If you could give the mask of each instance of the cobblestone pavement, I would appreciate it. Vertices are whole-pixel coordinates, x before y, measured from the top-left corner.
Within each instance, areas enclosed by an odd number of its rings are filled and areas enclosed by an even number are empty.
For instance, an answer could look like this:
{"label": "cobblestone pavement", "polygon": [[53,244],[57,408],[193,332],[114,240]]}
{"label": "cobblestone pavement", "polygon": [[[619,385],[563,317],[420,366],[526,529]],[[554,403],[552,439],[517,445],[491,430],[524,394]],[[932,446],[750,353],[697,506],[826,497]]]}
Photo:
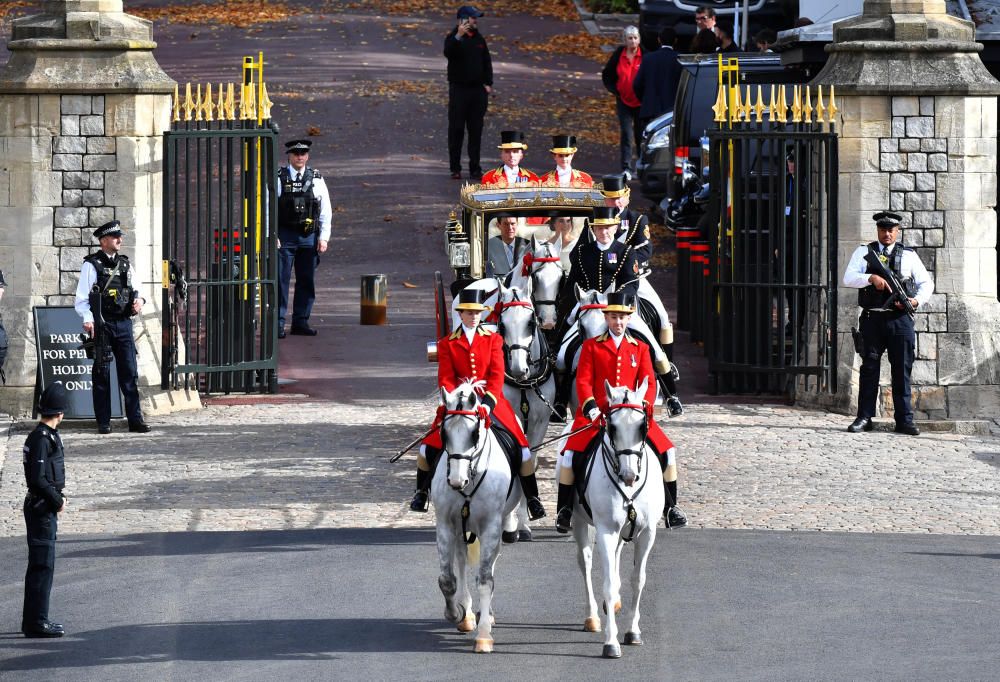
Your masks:
{"label": "cobblestone pavement", "polygon": [[[333,527],[425,527],[433,524],[433,515],[416,515],[404,510],[412,487],[413,458],[389,465],[388,457],[426,428],[435,403],[431,397],[424,401],[274,404],[208,407],[198,412],[175,415],[146,437],[121,432],[99,438],[88,423],[68,424],[62,430],[68,451],[69,505],[59,524],[61,534],[94,533],[120,534],[147,531],[239,530]],[[845,433],[846,417],[780,406],[693,404],[682,418],[661,422],[678,447],[681,466],[681,503],[695,528],[729,528],[1000,535],[1000,440],[994,437],[928,433],[916,438],[883,432],[855,435]],[[10,428],[0,480],[0,536],[22,534],[19,505],[24,493],[20,448],[31,424],[25,421]],[[540,458],[540,489],[550,514],[554,510],[553,453],[550,449]]]}

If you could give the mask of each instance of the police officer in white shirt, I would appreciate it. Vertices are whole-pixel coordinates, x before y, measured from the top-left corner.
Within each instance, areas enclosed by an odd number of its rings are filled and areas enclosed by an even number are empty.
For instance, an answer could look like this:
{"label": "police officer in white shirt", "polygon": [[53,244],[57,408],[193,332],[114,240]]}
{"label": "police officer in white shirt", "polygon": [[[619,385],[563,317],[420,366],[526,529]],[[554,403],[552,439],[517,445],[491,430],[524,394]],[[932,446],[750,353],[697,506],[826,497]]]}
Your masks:
{"label": "police officer in white shirt", "polygon": [[857,417],[847,430],[853,433],[872,430],[876,403],[882,354],[887,351],[891,368],[893,402],[897,433],[920,435],[913,419],[910,376],[915,354],[914,320],[896,298],[885,278],[879,274],[875,258],[893,273],[902,286],[911,306],[917,311],[928,302],[935,287],[925,267],[913,250],[896,243],[900,230],[901,215],[889,212],[881,212],[874,215],[878,240],[856,248],[842,277],[845,286],[859,289],[858,304],[862,309],[859,326],[862,340],[860,378]]}

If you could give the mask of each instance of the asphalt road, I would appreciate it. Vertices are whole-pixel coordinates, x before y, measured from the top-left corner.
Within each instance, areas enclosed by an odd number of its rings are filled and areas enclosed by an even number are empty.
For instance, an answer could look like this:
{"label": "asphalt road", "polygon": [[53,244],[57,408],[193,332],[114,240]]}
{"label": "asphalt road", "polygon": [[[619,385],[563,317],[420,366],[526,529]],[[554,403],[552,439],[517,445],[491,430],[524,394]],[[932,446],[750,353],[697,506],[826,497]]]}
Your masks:
{"label": "asphalt road", "polygon": [[[996,678],[996,633],[1000,627],[1000,587],[995,579],[1000,552],[997,538],[717,531],[661,531],[652,559],[642,612],[645,646],[625,649],[620,661],[601,660],[601,635],[582,632],[582,593],[572,541],[542,530],[536,542],[506,548],[497,568],[496,653],[473,655],[471,636],[458,633],[443,619],[432,530],[317,530],[276,532],[147,534],[112,537],[73,536],[60,542],[52,615],[65,622],[69,635],[61,640],[26,640],[11,632],[0,633],[0,671],[10,680],[259,679],[567,679],[774,680],[835,679],[964,680]],[[18,623],[22,539],[1,540],[0,623]]]}

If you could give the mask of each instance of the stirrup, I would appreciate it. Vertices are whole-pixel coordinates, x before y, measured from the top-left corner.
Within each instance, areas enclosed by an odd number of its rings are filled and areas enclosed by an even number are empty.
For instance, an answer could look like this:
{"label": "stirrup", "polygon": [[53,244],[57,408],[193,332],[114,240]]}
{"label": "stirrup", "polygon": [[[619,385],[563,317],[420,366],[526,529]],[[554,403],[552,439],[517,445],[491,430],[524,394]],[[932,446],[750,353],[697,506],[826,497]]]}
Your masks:
{"label": "stirrup", "polygon": [[555,526],[557,532],[564,534],[568,533],[572,528],[572,510],[568,507],[563,507],[558,511]]}
{"label": "stirrup", "polygon": [[410,503],[410,510],[414,512],[423,513],[428,512],[429,498],[427,491],[421,490],[417,490]]}
{"label": "stirrup", "polygon": [[540,501],[537,497],[532,497],[527,499],[528,518],[533,521],[545,517],[546,515],[545,509]]}

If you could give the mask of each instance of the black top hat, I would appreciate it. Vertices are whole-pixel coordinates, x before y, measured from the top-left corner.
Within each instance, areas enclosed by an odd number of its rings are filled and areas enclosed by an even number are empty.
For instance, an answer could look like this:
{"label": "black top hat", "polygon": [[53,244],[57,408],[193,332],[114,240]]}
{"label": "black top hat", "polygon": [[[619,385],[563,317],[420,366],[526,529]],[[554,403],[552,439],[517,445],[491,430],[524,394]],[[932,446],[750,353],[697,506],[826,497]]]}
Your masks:
{"label": "black top hat", "polygon": [[312,145],[312,141],[307,139],[298,139],[296,140],[292,140],[285,143],[286,153],[301,152],[309,152]]}
{"label": "black top hat", "polygon": [[500,149],[527,149],[526,138],[524,132],[507,130],[505,131],[501,131],[501,144],[497,147]]}
{"label": "black top hat", "polygon": [[488,308],[484,303],[485,297],[485,291],[481,289],[470,289],[468,288],[461,291],[459,294],[458,304],[456,306],[456,310],[479,311],[483,311]]}
{"label": "black top hat", "polygon": [[902,219],[901,215],[891,212],[880,212],[873,215],[872,217],[878,228],[893,228],[899,226]]}
{"label": "black top hat", "polygon": [[41,416],[46,417],[51,417],[65,412],[69,404],[68,395],[62,382],[57,381],[47,386],[41,395],[38,404],[38,410]]}
{"label": "black top hat", "polygon": [[594,216],[591,221],[591,225],[619,225],[619,212],[617,207],[600,206],[593,208]]}
{"label": "black top hat", "polygon": [[612,198],[617,198],[628,194],[629,190],[624,174],[616,174],[612,175],[605,175],[602,179],[602,193],[605,197]]}
{"label": "black top hat", "polygon": [[552,135],[552,147],[549,151],[555,154],[571,154],[577,152],[576,141],[576,137],[572,135]]}
{"label": "black top hat", "polygon": [[457,18],[460,19],[471,17],[475,17],[476,18],[484,16],[484,13],[479,10],[475,7],[470,5],[463,5],[457,11]]}
{"label": "black top hat", "polygon": [[120,221],[117,220],[113,220],[99,227],[93,232],[93,236],[99,239],[108,236],[120,236],[125,233],[120,226]]}
{"label": "black top hat", "polygon": [[607,305],[603,310],[604,313],[618,312],[621,313],[635,313],[635,295],[623,291],[608,293]]}

